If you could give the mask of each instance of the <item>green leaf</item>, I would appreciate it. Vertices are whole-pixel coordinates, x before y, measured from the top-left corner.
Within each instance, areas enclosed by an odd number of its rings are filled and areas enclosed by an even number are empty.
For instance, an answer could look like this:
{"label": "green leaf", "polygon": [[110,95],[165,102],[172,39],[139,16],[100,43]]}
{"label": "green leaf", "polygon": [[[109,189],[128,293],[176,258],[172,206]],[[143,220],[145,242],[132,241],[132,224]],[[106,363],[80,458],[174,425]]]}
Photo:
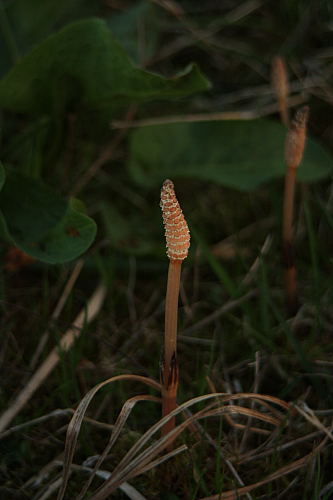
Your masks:
{"label": "green leaf", "polygon": [[14,0],[16,1],[1,2],[0,9],[1,28],[0,31],[0,73],[1,77],[7,72],[18,58],[28,53],[31,48],[39,43],[58,27],[66,19],[66,21],[98,14],[100,7],[99,2],[90,2],[90,6],[86,0],[59,0],[55,1],[35,0]]}
{"label": "green leaf", "polygon": [[89,19],[70,24],[58,33],[49,37],[16,64],[0,83],[0,106],[19,112],[36,113],[51,113],[53,109],[54,97],[67,81],[69,86],[69,92],[63,91],[66,96],[77,104],[82,103],[93,109],[101,106],[122,105],[156,99],[167,99],[207,90],[210,86],[195,64],[189,66],[179,75],[169,79],[135,67],[122,47],[111,34],[104,21],[97,19]]}
{"label": "green leaf", "polygon": [[7,239],[27,254],[37,259],[53,264],[74,259],[84,252],[92,243],[96,234],[96,224],[92,219],[81,213],[82,206],[76,200],[72,200],[68,203],[64,200],[52,189],[40,181],[25,176],[17,172],[7,169],[6,181],[0,195],[0,230]]}
{"label": "green leaf", "polygon": [[[139,183],[152,186],[159,185],[167,178],[188,177],[212,182],[244,191],[253,189],[263,182],[284,175],[286,168],[284,161],[284,147],[286,128],[280,124],[264,119],[252,121],[222,121],[177,123],[143,127],[132,132],[130,140],[130,153],[129,168],[133,178]],[[323,148],[312,139],[308,139],[303,160],[297,172],[298,181],[312,182],[322,179],[330,174],[332,166],[331,159]]]}
{"label": "green leaf", "polygon": [[5,180],[5,172],[3,167],[0,161],[0,190],[1,190],[4,184]]}

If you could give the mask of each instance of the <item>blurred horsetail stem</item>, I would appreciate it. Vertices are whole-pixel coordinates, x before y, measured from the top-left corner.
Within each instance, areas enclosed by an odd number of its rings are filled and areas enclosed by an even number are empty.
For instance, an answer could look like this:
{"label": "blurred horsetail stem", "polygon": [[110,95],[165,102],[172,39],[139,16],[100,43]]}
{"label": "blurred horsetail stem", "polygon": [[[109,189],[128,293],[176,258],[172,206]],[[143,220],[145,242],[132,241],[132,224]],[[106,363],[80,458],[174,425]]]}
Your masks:
{"label": "blurred horsetail stem", "polygon": [[272,60],[271,77],[271,81],[273,89],[276,95],[279,107],[279,111],[281,122],[285,125],[289,125],[289,112],[288,105],[289,89],[289,85],[287,71],[284,58],[280,55],[276,55]]}
{"label": "blurred horsetail stem", "polygon": [[285,280],[287,304],[288,312],[293,316],[296,312],[298,307],[295,280],[295,266],[294,251],[292,241],[292,226],[296,170],[301,162],[304,150],[306,137],[306,127],[309,111],[309,107],[305,106],[296,112],[286,136],[284,153],[284,157],[287,167],[285,182],[283,216],[283,224],[282,237],[283,241],[282,252],[282,260],[285,273]]}
{"label": "blurred horsetail stem", "polygon": [[[165,335],[164,352],[165,358],[160,361],[160,376],[162,388],[162,418],[175,409],[178,383],[178,378],[179,372],[177,354],[177,327],[178,303],[181,269],[182,261],[187,257],[190,244],[190,236],[189,229],[175,194],[173,182],[167,179],[162,186],[160,206],[161,206],[165,230],[167,254],[170,261],[169,265],[165,309]],[[166,423],[162,430],[162,435],[165,435],[173,429],[175,425],[175,419],[173,418]]]}

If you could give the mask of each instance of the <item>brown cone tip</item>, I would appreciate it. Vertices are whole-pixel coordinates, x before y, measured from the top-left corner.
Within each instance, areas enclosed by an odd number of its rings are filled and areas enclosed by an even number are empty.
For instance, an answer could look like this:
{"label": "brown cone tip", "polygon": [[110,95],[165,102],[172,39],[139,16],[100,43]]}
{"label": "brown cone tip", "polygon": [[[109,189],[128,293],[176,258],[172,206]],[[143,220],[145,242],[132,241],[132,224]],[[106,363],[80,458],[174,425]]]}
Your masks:
{"label": "brown cone tip", "polygon": [[175,194],[173,181],[167,179],[163,184],[161,192],[161,197],[160,206],[162,210],[163,220],[165,228],[165,233],[168,259],[175,260],[183,260],[187,257],[190,244],[190,236],[189,229]]}

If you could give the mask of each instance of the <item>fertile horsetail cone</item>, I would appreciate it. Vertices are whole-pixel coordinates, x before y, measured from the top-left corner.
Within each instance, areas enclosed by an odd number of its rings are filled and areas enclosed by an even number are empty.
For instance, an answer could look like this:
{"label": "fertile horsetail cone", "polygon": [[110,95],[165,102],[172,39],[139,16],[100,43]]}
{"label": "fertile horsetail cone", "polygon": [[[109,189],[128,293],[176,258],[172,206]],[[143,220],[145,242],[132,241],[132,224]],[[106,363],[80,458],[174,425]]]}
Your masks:
{"label": "fertile horsetail cone", "polygon": [[308,106],[304,106],[297,111],[292,121],[289,129],[286,136],[284,154],[284,158],[287,166],[293,168],[297,168],[301,162],[304,150],[306,137],[306,126],[308,118],[309,112]]}
{"label": "fertile horsetail cone", "polygon": [[170,260],[182,261],[187,257],[190,244],[190,236],[189,229],[175,194],[173,181],[167,179],[163,184],[161,191],[161,197],[160,206],[162,210],[163,220],[165,228],[166,245],[167,249],[167,254]]}

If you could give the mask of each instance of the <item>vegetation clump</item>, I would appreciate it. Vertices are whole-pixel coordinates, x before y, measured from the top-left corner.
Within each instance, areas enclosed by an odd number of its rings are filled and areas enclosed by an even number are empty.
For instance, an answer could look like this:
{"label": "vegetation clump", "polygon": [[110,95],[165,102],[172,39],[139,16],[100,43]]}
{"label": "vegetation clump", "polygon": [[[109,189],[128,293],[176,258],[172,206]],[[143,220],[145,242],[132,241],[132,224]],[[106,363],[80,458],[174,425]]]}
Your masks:
{"label": "vegetation clump", "polygon": [[[332,368],[333,294],[332,139],[333,101],[331,44],[328,27],[331,11],[328,2],[163,2],[159,1],[125,2],[21,2],[14,0],[0,6],[0,104],[1,108],[0,219],[0,493],[0,500],[129,498],[199,500],[274,498],[326,500],[332,496]],[[166,259],[158,197],[163,183],[161,198],[169,263]],[[172,178],[187,221],[183,216],[171,182]],[[165,334],[160,376],[159,361]]]}

